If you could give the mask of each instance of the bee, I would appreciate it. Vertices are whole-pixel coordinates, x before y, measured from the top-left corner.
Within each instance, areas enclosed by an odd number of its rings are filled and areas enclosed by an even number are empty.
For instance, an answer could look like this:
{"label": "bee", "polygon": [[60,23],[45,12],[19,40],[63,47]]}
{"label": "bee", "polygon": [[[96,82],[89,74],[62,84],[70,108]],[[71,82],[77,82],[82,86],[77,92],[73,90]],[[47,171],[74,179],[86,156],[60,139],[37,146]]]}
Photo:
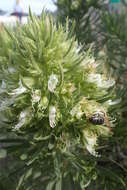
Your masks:
{"label": "bee", "polygon": [[108,118],[104,112],[98,111],[99,112],[95,112],[90,118],[89,116],[89,120],[92,124],[97,125],[101,125],[105,124],[109,129],[111,129],[110,126]]}
{"label": "bee", "polygon": [[97,125],[101,125],[104,124],[104,120],[105,114],[102,112],[97,112],[93,114],[89,119],[89,121],[93,124]]}

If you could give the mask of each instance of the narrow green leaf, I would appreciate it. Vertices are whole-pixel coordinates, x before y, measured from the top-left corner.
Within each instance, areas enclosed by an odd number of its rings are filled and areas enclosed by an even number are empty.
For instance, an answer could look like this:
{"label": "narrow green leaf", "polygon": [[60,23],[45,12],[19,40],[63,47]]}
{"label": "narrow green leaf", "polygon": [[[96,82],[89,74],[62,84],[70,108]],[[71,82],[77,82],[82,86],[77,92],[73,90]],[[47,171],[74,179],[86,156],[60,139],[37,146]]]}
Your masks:
{"label": "narrow green leaf", "polygon": [[62,178],[61,178],[56,182],[55,189],[56,190],[62,190]]}
{"label": "narrow green leaf", "polygon": [[19,180],[19,182],[16,188],[16,190],[19,190],[24,180],[25,174],[21,176]]}
{"label": "narrow green leaf", "polygon": [[46,190],[53,190],[54,184],[55,186],[55,181],[50,181],[52,182],[49,182],[46,188]]}

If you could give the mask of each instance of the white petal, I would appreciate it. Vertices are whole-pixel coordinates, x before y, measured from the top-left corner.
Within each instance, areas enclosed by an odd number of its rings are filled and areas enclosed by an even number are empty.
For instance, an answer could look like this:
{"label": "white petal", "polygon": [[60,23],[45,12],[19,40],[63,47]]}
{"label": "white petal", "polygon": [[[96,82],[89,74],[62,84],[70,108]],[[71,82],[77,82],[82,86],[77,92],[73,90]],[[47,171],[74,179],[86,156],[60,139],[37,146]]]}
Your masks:
{"label": "white petal", "polygon": [[114,80],[110,79],[106,81],[107,80],[103,80],[103,76],[100,75],[102,74],[98,74],[92,73],[88,75],[87,81],[91,83],[96,83],[97,86],[103,88],[109,88],[113,86],[114,86],[115,82]]}
{"label": "white petal", "polygon": [[19,86],[16,90],[15,88],[11,93],[8,94],[11,95],[18,95],[23,94],[26,90],[27,89],[23,86],[21,81],[19,82]]}
{"label": "white petal", "polygon": [[72,117],[77,117],[75,118],[80,119],[82,117],[83,113],[81,109],[81,106],[78,104],[74,107],[73,108],[70,112],[70,113]]}
{"label": "white petal", "polygon": [[35,103],[39,102],[41,98],[41,94],[40,90],[35,90],[32,95],[32,102]]}
{"label": "white petal", "polygon": [[118,99],[114,101],[110,100],[109,99],[106,103],[109,105],[115,105],[120,103],[121,101],[121,99]]}
{"label": "white petal", "polygon": [[56,110],[55,106],[50,106],[49,113],[49,123],[51,128],[54,128],[56,125],[56,120],[55,122],[56,118]]}
{"label": "white petal", "polygon": [[100,74],[96,74],[92,73],[88,75],[87,81],[91,83],[95,83],[94,82],[101,84],[102,83],[102,79]]}
{"label": "white petal", "polygon": [[101,87],[108,88],[109,88],[115,85],[115,81],[113,80],[106,80],[108,81],[104,81],[102,85],[104,85]]}
{"label": "white petal", "polygon": [[54,92],[56,88],[58,81],[57,75],[51,74],[53,75],[50,75],[48,82],[48,89],[50,92]]}
{"label": "white petal", "polygon": [[97,157],[98,156],[99,156],[95,149],[95,148],[97,145],[97,135],[95,134],[88,134],[90,133],[86,130],[85,132],[84,130],[84,133],[86,141],[86,148],[90,154]]}
{"label": "white petal", "polygon": [[6,88],[6,84],[4,80],[2,80],[1,88],[4,89]]}
{"label": "white petal", "polygon": [[17,125],[15,125],[14,130],[18,130],[19,129],[25,124],[26,118],[27,117],[29,113],[28,110],[25,110],[21,112],[19,117],[19,121]]}

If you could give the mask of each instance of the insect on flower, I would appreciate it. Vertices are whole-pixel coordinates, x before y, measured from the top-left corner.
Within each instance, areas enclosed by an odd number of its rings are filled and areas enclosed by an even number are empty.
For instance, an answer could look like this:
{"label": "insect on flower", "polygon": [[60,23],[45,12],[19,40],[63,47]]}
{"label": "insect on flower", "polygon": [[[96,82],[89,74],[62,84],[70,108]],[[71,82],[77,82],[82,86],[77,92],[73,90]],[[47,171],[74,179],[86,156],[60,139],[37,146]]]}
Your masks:
{"label": "insect on flower", "polygon": [[92,124],[97,125],[101,125],[106,124],[107,127],[111,129],[110,126],[108,118],[104,112],[98,111],[93,114],[93,115],[89,117],[89,120]]}
{"label": "insect on flower", "polygon": [[97,123],[97,125],[101,125],[104,124],[104,116],[105,116],[103,112],[97,112],[93,114],[89,119],[90,122],[96,125]]}

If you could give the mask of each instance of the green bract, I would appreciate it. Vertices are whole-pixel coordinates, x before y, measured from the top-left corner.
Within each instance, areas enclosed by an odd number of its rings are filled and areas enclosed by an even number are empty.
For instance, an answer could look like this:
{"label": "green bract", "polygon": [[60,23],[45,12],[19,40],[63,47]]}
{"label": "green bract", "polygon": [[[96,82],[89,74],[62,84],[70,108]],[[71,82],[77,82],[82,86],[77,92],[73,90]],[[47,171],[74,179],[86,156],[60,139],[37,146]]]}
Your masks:
{"label": "green bract", "polygon": [[[8,139],[1,137],[1,142],[10,143],[6,148],[14,160],[13,163],[17,169],[12,172],[13,166],[10,171],[20,180],[18,184],[16,180],[17,190],[21,189],[28,190],[45,189],[49,190],[54,188],[58,190],[63,188],[68,190],[75,189],[83,189],[90,184],[91,181],[96,179],[96,172],[95,168],[96,162],[95,156],[100,156],[96,151],[97,141],[99,136],[108,136],[110,131],[106,123],[99,125],[90,122],[89,118],[96,112],[103,112],[107,120],[109,120],[108,111],[108,103],[105,103],[110,96],[106,88],[111,88],[114,83],[112,80],[105,81],[105,77],[97,72],[97,65],[90,51],[83,53],[79,53],[79,48],[75,38],[70,36],[67,25],[65,30],[61,25],[57,25],[53,22],[52,17],[43,13],[41,19],[31,16],[27,24],[23,26],[18,26],[11,32],[8,28],[1,37],[0,50],[0,81],[1,85],[0,92],[0,112],[1,134],[9,134]],[[8,173],[8,176],[12,175]]]}

